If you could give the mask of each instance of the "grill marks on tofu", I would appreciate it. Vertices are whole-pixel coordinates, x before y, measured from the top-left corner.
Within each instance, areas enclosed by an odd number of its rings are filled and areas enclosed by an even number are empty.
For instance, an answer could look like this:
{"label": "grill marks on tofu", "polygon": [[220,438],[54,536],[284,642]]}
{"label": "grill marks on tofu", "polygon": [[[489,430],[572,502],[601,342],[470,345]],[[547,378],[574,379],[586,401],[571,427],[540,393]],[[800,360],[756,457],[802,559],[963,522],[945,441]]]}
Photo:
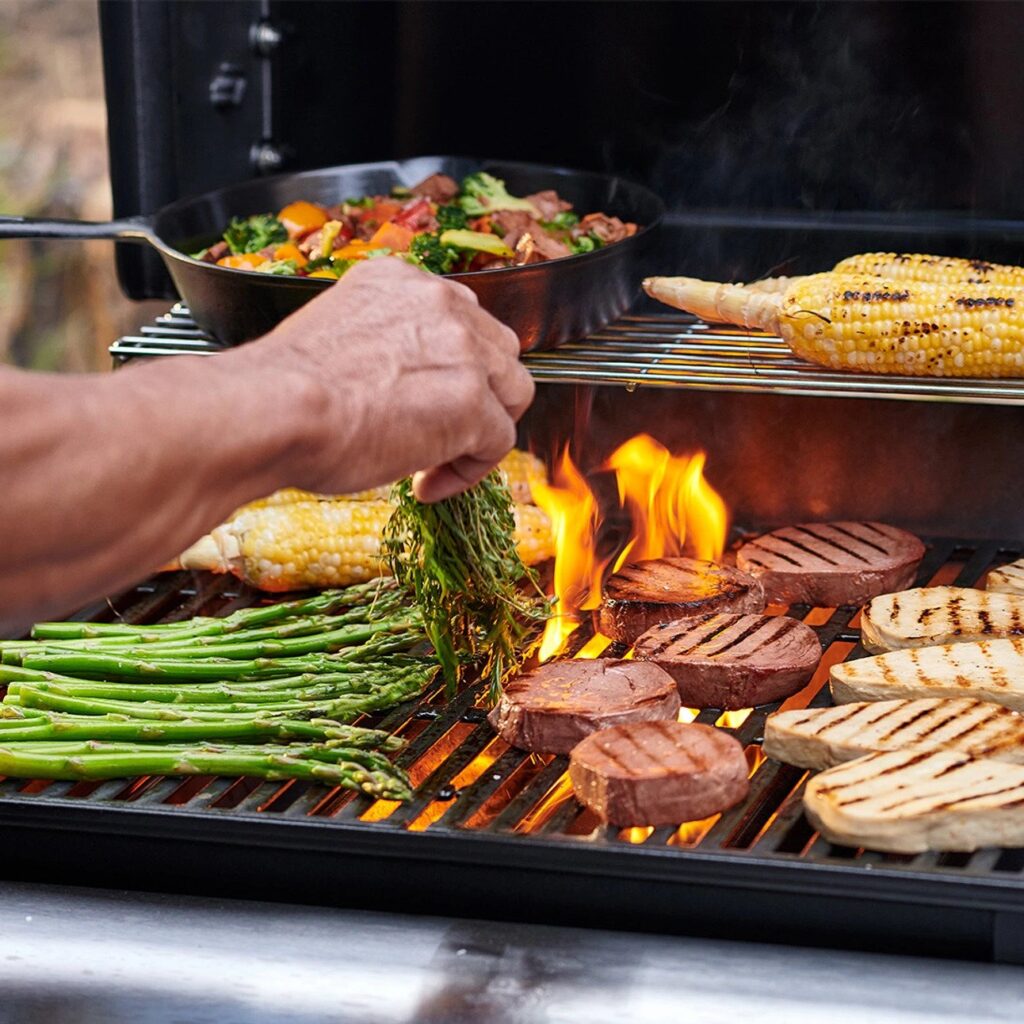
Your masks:
{"label": "grill marks on tofu", "polygon": [[619,726],[593,733],[571,752],[569,774],[578,799],[605,820],[620,826],[678,824],[719,813],[743,799],[748,792],[747,765],[741,745],[730,735],[711,727],[668,721],[653,721]]}
{"label": "grill marks on tofu", "polygon": [[993,592],[998,592],[1019,595],[1024,595],[1024,559],[1020,559],[1014,562],[993,570],[989,573],[986,584],[986,590]]}
{"label": "grill marks on tofu", "polygon": [[832,666],[830,673],[830,682],[833,699],[840,703],[867,700],[909,699],[932,697],[954,698],[967,696],[1002,705],[1016,711],[1024,711],[1024,638],[1006,638],[899,650]]}
{"label": "grill marks on tofu", "polygon": [[768,601],[775,603],[806,603],[825,607],[859,604],[878,594],[910,586],[925,549],[920,540],[905,531],[882,523],[862,521],[841,521],[830,523],[816,523],[788,526],[764,535],[742,546],[736,557],[740,568],[757,576],[763,583]]}
{"label": "grill marks on tofu", "polygon": [[916,853],[928,850],[971,851],[987,846],[1024,846],[1024,766],[1003,761],[971,758],[967,754],[945,750],[928,752],[915,749],[873,753],[822,772],[807,783],[803,805],[810,821],[829,841],[888,852]]}
{"label": "grill marks on tofu", "polygon": [[990,638],[1024,636],[1024,595],[944,586],[922,588],[877,597],[868,604],[862,617],[862,635],[865,648],[873,652],[977,641]]}
{"label": "grill marks on tofu", "polygon": [[1024,718],[1002,706],[969,698],[863,702],[827,708],[779,712],[768,717],[763,748],[768,757],[801,767],[819,770],[877,751],[900,750],[912,747],[953,750],[976,758],[990,758],[1018,763],[1024,762]]}
{"label": "grill marks on tofu", "polygon": [[652,661],[671,674],[678,686],[682,702],[685,706],[736,709],[780,700],[798,691],[809,681],[821,657],[820,643],[814,631],[805,624],[785,616],[718,614],[695,624],[672,622],[652,627],[639,638],[633,651],[637,660]]}
{"label": "grill marks on tofu", "polygon": [[752,575],[730,567],[688,558],[663,558],[645,561],[626,566],[606,580],[598,622],[600,631],[612,639],[631,644],[643,633],[654,625],[665,622],[694,623],[718,612],[761,612],[765,605],[763,587]]}

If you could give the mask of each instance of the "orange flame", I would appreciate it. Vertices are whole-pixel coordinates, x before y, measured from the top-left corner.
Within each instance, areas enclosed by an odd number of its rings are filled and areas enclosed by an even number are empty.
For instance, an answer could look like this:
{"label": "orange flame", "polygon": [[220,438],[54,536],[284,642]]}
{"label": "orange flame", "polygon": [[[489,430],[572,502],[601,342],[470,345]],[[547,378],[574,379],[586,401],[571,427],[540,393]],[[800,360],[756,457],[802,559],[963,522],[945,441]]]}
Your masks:
{"label": "orange flame", "polygon": [[[551,519],[556,551],[554,574],[555,609],[544,633],[539,656],[543,662],[557,654],[580,622],[580,613],[599,607],[604,576],[631,562],[686,553],[705,560],[717,560],[724,550],[728,526],[728,512],[723,500],[704,478],[705,454],[675,455],[650,436],[643,433],[632,438],[615,450],[602,468],[615,474],[620,506],[629,513],[632,528],[628,539],[618,552],[599,558],[597,540],[603,517],[595,495],[565,449],[553,473],[553,485],[533,485],[534,499]],[[591,658],[599,654],[590,642],[584,649]]]}

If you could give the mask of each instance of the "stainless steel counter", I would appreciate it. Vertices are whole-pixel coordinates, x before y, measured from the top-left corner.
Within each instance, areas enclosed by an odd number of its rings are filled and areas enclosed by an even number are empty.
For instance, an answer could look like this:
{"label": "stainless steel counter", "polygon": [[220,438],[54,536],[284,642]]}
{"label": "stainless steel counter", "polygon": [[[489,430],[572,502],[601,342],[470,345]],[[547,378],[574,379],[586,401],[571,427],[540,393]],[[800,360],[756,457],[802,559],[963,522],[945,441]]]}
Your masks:
{"label": "stainless steel counter", "polygon": [[771,1024],[827,1021],[831,1024],[983,1024],[1024,1019],[1024,969],[942,961],[544,927],[409,917],[247,902],[233,902],[3,883],[0,887],[0,1023],[79,1024],[325,1024],[448,1024],[595,1024],[649,1021],[701,1024],[747,1020]]}

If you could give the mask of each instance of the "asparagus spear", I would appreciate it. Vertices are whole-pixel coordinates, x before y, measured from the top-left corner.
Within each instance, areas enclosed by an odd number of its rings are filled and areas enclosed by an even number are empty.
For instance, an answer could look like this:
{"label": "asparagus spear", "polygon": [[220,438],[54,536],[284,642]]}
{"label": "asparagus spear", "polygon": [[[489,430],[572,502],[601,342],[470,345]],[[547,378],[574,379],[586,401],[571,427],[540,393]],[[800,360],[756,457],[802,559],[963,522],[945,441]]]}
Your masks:
{"label": "asparagus spear", "polygon": [[90,637],[175,634],[179,636],[192,635],[224,634],[298,616],[336,613],[339,609],[371,603],[377,598],[397,591],[395,580],[386,577],[338,590],[328,590],[308,598],[242,609],[224,617],[198,617],[180,622],[140,626],[123,623],[39,622],[33,627],[32,636],[37,639],[66,639]]}
{"label": "asparagus spear", "polygon": [[0,746],[0,773],[11,777],[80,780],[131,777],[141,775],[215,775],[259,777],[270,780],[301,779],[354,789],[385,799],[404,800],[412,795],[405,773],[389,762],[384,766],[368,768],[362,751],[342,750],[329,760],[283,753],[277,747],[266,751],[242,746],[182,748],[165,750],[160,745],[141,745],[134,750],[67,754],[38,748],[38,744],[26,744],[16,747]]}
{"label": "asparagus spear", "polygon": [[17,695],[8,695],[6,702],[28,707],[82,714],[119,714],[137,718],[164,720],[180,720],[186,718],[217,720],[233,715],[264,716],[274,713],[287,717],[314,717],[335,718],[346,721],[360,714],[393,706],[422,692],[433,677],[433,670],[399,677],[369,693],[322,699],[316,702],[293,700],[266,702],[236,702],[211,705],[180,703],[169,704],[152,701],[133,701],[63,695],[42,690],[29,683],[22,684]]}
{"label": "asparagus spear", "polygon": [[130,718],[119,715],[74,715],[40,711],[38,715],[26,719],[13,728],[5,728],[0,735],[0,744],[25,741],[95,740],[152,743],[207,741],[229,741],[233,743],[259,743],[271,740],[287,741],[296,740],[317,741],[338,740],[349,746],[376,746],[386,750],[400,749],[403,743],[385,732],[346,725],[333,720],[315,718],[308,721],[268,716],[264,718],[207,720],[186,719],[162,722]]}

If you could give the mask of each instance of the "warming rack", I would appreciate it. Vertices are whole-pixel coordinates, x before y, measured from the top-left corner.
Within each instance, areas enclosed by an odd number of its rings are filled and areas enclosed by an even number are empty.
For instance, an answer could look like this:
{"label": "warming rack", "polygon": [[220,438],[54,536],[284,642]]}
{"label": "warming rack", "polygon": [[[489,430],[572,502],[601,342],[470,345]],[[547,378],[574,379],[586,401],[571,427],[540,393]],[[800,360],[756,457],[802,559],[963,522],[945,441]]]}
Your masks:
{"label": "warming rack", "polygon": [[[684,313],[629,313],[586,339],[553,350],[528,354],[524,360],[536,380],[545,383],[619,385],[631,391],[641,387],[674,388],[846,398],[905,400],[1018,406],[1024,404],[1024,380],[955,379],[877,376],[831,372],[796,358],[781,339],[770,335],[705,323]],[[214,354],[223,348],[197,328],[184,304],[179,303],[153,323],[142,327],[139,334],[120,338],[109,350],[119,364],[135,358],[179,354]]]}

